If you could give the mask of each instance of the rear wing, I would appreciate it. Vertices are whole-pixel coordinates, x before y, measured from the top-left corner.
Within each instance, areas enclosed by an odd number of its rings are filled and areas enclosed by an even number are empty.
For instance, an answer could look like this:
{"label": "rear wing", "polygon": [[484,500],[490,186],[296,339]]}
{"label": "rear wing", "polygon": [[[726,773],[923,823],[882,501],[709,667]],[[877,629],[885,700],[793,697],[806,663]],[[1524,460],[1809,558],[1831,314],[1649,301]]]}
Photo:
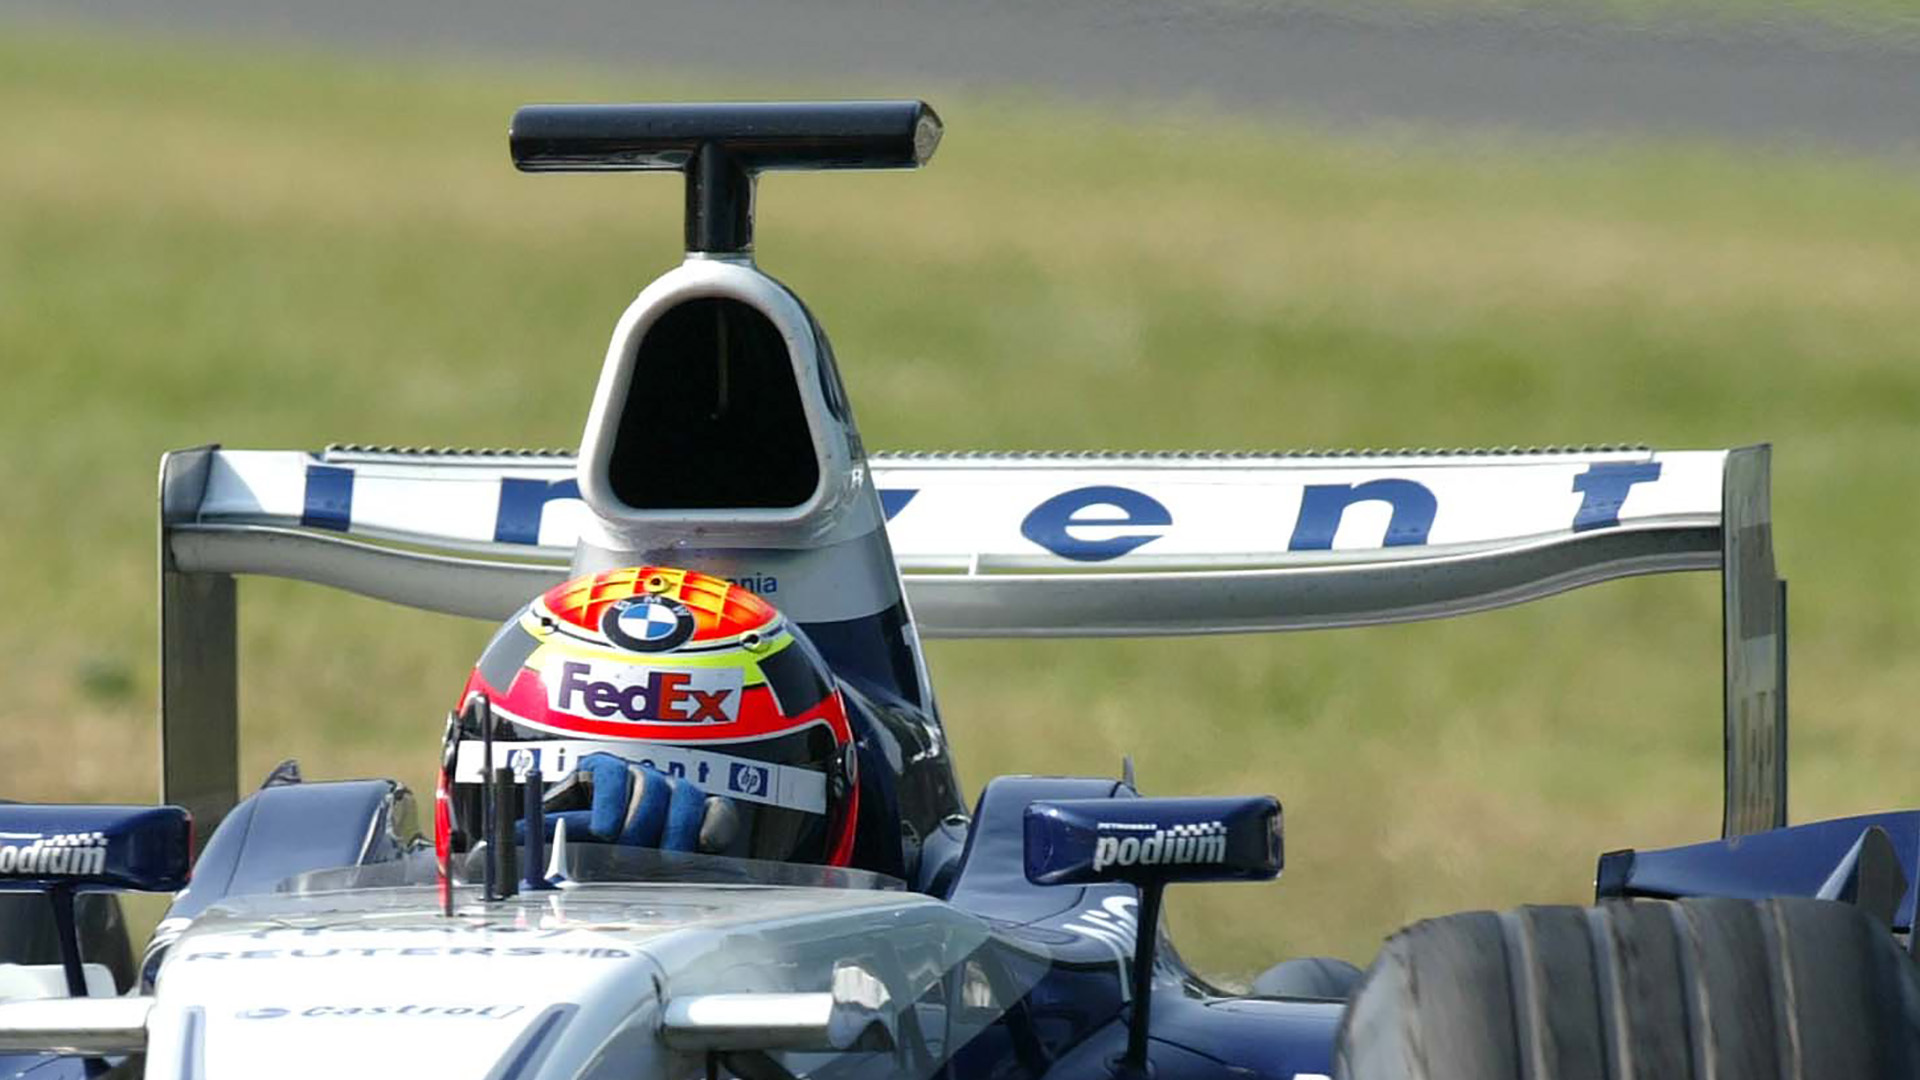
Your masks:
{"label": "rear wing", "polygon": [[[1726,759],[1723,834],[1737,836],[1785,824],[1785,596],[1772,557],[1768,446],[1720,451],[1655,452],[1642,448],[1309,455],[877,455],[868,460],[914,622],[929,637],[1165,635],[1315,629],[1439,618],[1514,604],[1611,579],[1648,573],[1719,570],[1723,580]],[[571,454],[337,448],[317,453],[206,448],[169,453],[161,465],[162,798],[187,807],[209,829],[237,794],[236,574],[306,580],[425,610],[497,621],[567,574],[583,528],[592,523]],[[771,577],[740,582],[779,603],[782,583]]]}

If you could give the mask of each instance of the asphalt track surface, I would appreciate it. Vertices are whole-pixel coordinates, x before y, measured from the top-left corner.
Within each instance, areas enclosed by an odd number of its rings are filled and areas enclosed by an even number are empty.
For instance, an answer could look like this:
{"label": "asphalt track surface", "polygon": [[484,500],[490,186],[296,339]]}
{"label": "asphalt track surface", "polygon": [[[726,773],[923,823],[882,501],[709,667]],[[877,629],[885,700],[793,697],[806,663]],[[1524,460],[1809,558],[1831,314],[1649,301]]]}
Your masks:
{"label": "asphalt track surface", "polygon": [[549,59],[570,57],[693,73],[758,72],[763,81],[798,78],[851,97],[923,93],[928,86],[1083,98],[1110,107],[1179,102],[1318,126],[1419,125],[1585,136],[1627,135],[1793,144],[1850,153],[1920,150],[1920,44],[1777,26],[1748,30],[1647,29],[1508,18],[1458,18],[1425,25],[1388,18],[1355,18],[1271,0],[702,0],[674,3],[611,0],[31,0],[0,0],[0,17],[103,21],[126,28],[339,46],[407,55],[423,51]]}

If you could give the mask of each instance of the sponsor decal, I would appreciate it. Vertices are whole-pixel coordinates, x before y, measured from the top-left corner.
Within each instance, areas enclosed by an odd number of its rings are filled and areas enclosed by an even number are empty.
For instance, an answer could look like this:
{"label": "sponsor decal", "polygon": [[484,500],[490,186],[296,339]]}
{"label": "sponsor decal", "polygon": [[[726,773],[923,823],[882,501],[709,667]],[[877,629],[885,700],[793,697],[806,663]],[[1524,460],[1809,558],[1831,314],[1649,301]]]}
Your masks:
{"label": "sponsor decal", "polygon": [[[1176,516],[1169,497],[1182,486],[1100,484],[1076,487],[1007,508],[1018,513],[1018,534],[1048,553],[1073,561],[1099,563],[1120,558],[1158,541],[1163,548],[1181,530],[1206,529],[1189,509]],[[1330,551],[1350,508],[1369,504],[1388,513],[1388,525],[1378,540],[1356,538],[1356,548],[1426,545],[1443,499],[1418,473],[1375,477],[1358,483],[1289,484],[1284,478],[1261,489],[1296,506],[1291,521],[1278,524],[1273,540],[1289,551]],[[575,478],[502,477],[494,507],[492,531],[470,538],[526,546],[540,545],[544,522],[555,513],[573,520],[586,513]],[[1548,516],[1520,531],[1529,533],[1558,527],[1577,532],[1619,526],[1622,507],[1638,486],[1667,483],[1660,460],[1591,461],[1571,476],[1571,493],[1582,496],[1572,516],[1556,526]],[[355,528],[355,469],[314,463],[304,467],[302,525],[349,531]],[[915,516],[922,521],[937,521],[942,507],[925,508],[943,493],[916,487],[877,488],[884,518],[890,523],[912,504],[923,505]],[[678,645],[642,611],[633,626],[662,636],[636,638],[647,644],[633,645],[608,632],[628,647],[658,651]],[[765,596],[778,590],[772,576],[744,575],[733,582]],[[569,521],[547,532],[546,544],[568,546],[576,530]],[[419,512],[421,523],[432,521],[431,508],[448,504],[431,499]],[[632,603],[678,607],[669,599],[646,596]],[[418,531],[434,535],[438,528],[422,527]],[[1491,532],[1486,538],[1517,533]]]}
{"label": "sponsor decal", "polygon": [[[825,812],[826,773],[814,769],[765,763],[749,758],[658,742],[634,741],[546,740],[512,744],[507,761],[517,769],[522,762],[541,771],[544,782],[556,783],[575,772],[583,758],[595,752],[609,753],[673,777],[688,779],[711,793],[818,814]],[[453,777],[456,784],[481,782],[484,750],[480,740],[466,739],[458,747]],[[496,744],[496,763],[501,748]]]}
{"label": "sponsor decal", "polygon": [[539,543],[542,521],[547,503],[556,500],[580,500],[580,494],[577,479],[571,477],[554,481],[520,477],[503,477],[496,512],[493,537],[496,542],[535,545]]}
{"label": "sponsor decal", "polygon": [[357,1018],[388,1017],[450,1019],[502,1019],[523,1010],[523,1005],[457,1005],[384,1004],[380,1005],[315,1005],[297,1008],[263,1007],[242,1010],[235,1017],[245,1020],[266,1020],[290,1017],[311,1018],[347,1017]]}
{"label": "sponsor decal", "polygon": [[726,578],[730,583],[762,596],[770,595],[778,591],[778,582],[776,577],[771,575],[748,574],[740,577]]}
{"label": "sponsor decal", "polygon": [[102,832],[43,834],[0,833],[0,875],[31,877],[75,876],[80,877],[101,875],[105,872],[107,841]]}
{"label": "sponsor decal", "polygon": [[468,956],[493,958],[568,957],[587,959],[625,959],[632,955],[628,950],[602,947],[560,948],[532,946],[387,946],[383,947],[346,947],[276,948],[237,950],[205,950],[188,953],[182,958],[186,961],[377,958],[410,957],[453,957]]}
{"label": "sponsor decal", "polygon": [[1137,900],[1126,896],[1109,896],[1100,905],[1081,911],[1072,919],[1062,924],[1061,928],[1070,933],[1102,944],[1109,950],[1121,974],[1119,984],[1123,1002],[1131,997],[1130,980],[1126,978],[1126,964],[1132,953],[1138,929]]}
{"label": "sponsor decal", "polygon": [[1093,869],[1097,871],[1113,866],[1145,866],[1224,862],[1226,855],[1226,825],[1218,820],[1160,828],[1147,824],[1121,823],[1100,823],[1093,859]]}
{"label": "sponsor decal", "polygon": [[1165,506],[1153,497],[1126,487],[1103,485],[1074,489],[1045,500],[1024,517],[1020,533],[1028,540],[1056,555],[1076,561],[1099,562],[1117,558],[1161,536],[1159,531],[1104,535],[1110,528],[1166,527],[1174,521]]}
{"label": "sponsor decal", "polygon": [[[575,771],[582,753],[569,746],[537,745],[510,749],[506,763],[519,781],[535,770],[541,772],[544,783],[554,783]],[[461,760],[457,761],[454,782],[481,782],[480,766],[476,760],[470,767],[464,759],[470,752],[463,750],[473,739],[462,743]]]}
{"label": "sponsor decal", "polygon": [[1380,503],[1389,507],[1390,516],[1381,547],[1426,545],[1438,507],[1436,498],[1428,487],[1414,480],[1399,478],[1381,478],[1357,484],[1315,484],[1304,487],[1298,516],[1288,544],[1288,551],[1331,550],[1346,511],[1355,504]]}
{"label": "sponsor decal", "polygon": [[349,468],[313,464],[306,467],[306,479],[300,524],[305,527],[347,531],[351,528],[355,471]]}
{"label": "sponsor decal", "polygon": [[919,494],[919,489],[883,489],[877,489],[885,519],[890,522]]}
{"label": "sponsor decal", "polygon": [[488,937],[514,936],[519,940],[540,940],[577,939],[581,932],[578,928],[567,926],[539,928],[530,926],[492,925],[481,926],[470,923],[458,923],[446,925],[384,925],[351,919],[338,923],[327,923],[305,926],[269,925],[246,931],[243,936],[250,940],[265,940],[289,937],[307,939],[336,934],[377,935],[401,934],[416,937],[426,935],[469,935],[482,927]]}
{"label": "sponsor decal", "polygon": [[631,722],[695,724],[732,723],[737,719],[744,672],[736,667],[672,670],[579,660],[564,660],[545,674],[551,708],[559,712],[602,719],[619,719]]}
{"label": "sponsor decal", "polygon": [[601,618],[601,629],[611,641],[630,649],[643,652],[660,652],[676,648],[690,638],[696,627],[694,616],[683,604],[662,596],[649,595],[622,599],[608,606]]}
{"label": "sponsor decal", "polygon": [[1618,462],[1614,463],[1597,463],[1573,479],[1571,489],[1584,495],[1572,526],[1575,532],[1618,526],[1619,513],[1635,484],[1657,482],[1663,469],[1660,462]]}
{"label": "sponsor decal", "polygon": [[769,769],[765,766],[759,766],[742,763],[734,763],[729,766],[727,788],[732,792],[749,797],[764,796],[769,793]]}

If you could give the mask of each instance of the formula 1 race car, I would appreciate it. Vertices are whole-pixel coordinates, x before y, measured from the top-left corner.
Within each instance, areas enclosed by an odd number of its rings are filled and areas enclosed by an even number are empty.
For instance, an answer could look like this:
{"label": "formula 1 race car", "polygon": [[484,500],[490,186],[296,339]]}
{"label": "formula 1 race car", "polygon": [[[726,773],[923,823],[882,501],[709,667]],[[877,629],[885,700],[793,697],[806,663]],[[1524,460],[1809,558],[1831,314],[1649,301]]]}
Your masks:
{"label": "formula 1 race car", "polygon": [[[560,1077],[1449,1078],[1913,1077],[1920,1074],[1920,981],[1912,954],[1920,811],[1786,824],[1786,593],[1772,558],[1768,447],[1672,452],[1625,448],[1296,455],[867,455],[826,336],[804,304],[752,261],[753,184],[768,169],[915,168],[933,156],[942,126],[919,101],[825,104],[528,106],[513,118],[511,156],[526,171],[679,170],[686,175],[686,260],[644,289],[616,324],[577,455],[335,446],[318,453],[197,448],[167,454],[160,469],[162,806],[0,805],[0,1052],[15,1075],[166,1078],[379,1075],[529,1080]],[[1593,907],[1462,914],[1420,923],[1391,938],[1366,973],[1334,959],[1290,959],[1233,996],[1186,968],[1160,925],[1162,890],[1172,882],[1270,879],[1282,871],[1281,810],[1275,799],[1144,797],[1131,777],[997,777],[969,802],[956,780],[919,647],[922,636],[1097,636],[1280,631],[1443,617],[1519,603],[1627,575],[1698,569],[1723,577],[1726,758],[1722,838],[1684,848],[1602,854]],[[507,622],[450,723],[430,824],[395,780],[307,781],[285,766],[248,794],[238,773],[236,574],[295,578],[425,610]],[[775,820],[846,795],[828,856],[611,843],[550,810],[627,723],[698,727],[704,740],[743,720],[724,703],[761,685],[786,705],[785,627],[816,653],[849,733],[845,756],[771,763],[684,740],[653,766]],[[748,652],[738,677],[699,667],[645,684],[599,679],[584,659],[531,693],[595,710],[604,726],[542,728],[514,698],[547,634],[667,651],[696,640],[693,610],[753,615],[724,646]],[[175,893],[151,941],[135,952],[113,892]]]}

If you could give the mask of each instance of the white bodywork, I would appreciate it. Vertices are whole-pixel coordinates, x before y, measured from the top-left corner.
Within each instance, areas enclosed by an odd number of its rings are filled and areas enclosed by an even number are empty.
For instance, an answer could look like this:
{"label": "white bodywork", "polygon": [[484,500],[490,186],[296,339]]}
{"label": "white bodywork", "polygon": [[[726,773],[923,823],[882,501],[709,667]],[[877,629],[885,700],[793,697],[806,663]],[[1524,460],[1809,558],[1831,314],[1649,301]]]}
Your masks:
{"label": "white bodywork", "polygon": [[[872,458],[872,482],[887,508],[886,534],[921,631],[933,636],[1107,635],[1268,630],[1363,624],[1450,615],[1533,599],[1592,582],[1637,573],[1718,568],[1727,451],[1602,451],[1301,457],[996,455],[908,455]],[[172,527],[169,553],[182,568],[301,577],[420,607],[496,619],[567,575],[567,560],[596,518],[574,491],[574,459],[363,452],[220,451],[212,455],[192,520]],[[1598,528],[1581,527],[1591,502],[1582,485],[1597,470],[1637,467],[1648,477],[1622,486]],[[312,528],[310,476],[317,467],[351,493],[347,514],[325,529]],[[736,578],[784,605],[798,582],[771,558],[730,568]],[[501,540],[508,481],[534,484],[546,493],[528,509],[537,527]],[[1313,491],[1336,496],[1323,538],[1302,511]],[[1398,492],[1414,511],[1412,534],[1394,535],[1396,504],[1371,492]]]}
{"label": "white bodywork", "polygon": [[[1089,500],[1069,530],[1074,537],[1094,544],[1126,533],[1152,538],[1106,560],[1111,569],[1235,567],[1421,557],[1513,546],[1570,534],[1583,498],[1573,481],[1595,465],[1659,464],[1658,478],[1633,485],[1615,517],[1619,527],[1715,526],[1720,518],[1724,450],[1302,457],[994,455],[881,455],[873,459],[873,483],[884,495],[903,499],[886,524],[900,567],[908,574],[1075,568],[1077,562],[1024,535],[1022,524],[1048,500],[1082,488],[1117,487],[1140,493],[1166,508],[1170,524],[1127,523],[1124,509]],[[350,451],[325,454],[326,467],[353,471],[350,535],[512,557],[538,557],[560,564],[571,557],[584,529],[599,528],[581,497],[557,493],[543,507],[536,545],[495,539],[503,479],[511,477],[559,484],[575,477],[574,459],[359,455]],[[199,523],[301,527],[308,469],[317,459],[299,451],[223,451],[214,459]],[[1409,480],[1432,492],[1437,508],[1423,544],[1383,546],[1391,507],[1382,501],[1357,502],[1341,518],[1331,551],[1310,553],[1288,548],[1309,486],[1359,485],[1378,480]]]}
{"label": "white bodywork", "polygon": [[903,958],[888,992],[910,1004],[986,937],[980,923],[926,897],[901,892],[756,886],[610,884],[531,894],[482,906],[465,886],[453,918],[441,915],[436,889],[418,886],[251,898],[223,903],[197,919],[173,945],[159,973],[149,1025],[146,1076],[155,1080],[279,1077],[452,1076],[513,1080],[567,1077],[643,1078],[704,1075],[704,1054],[670,1049],[661,1032],[664,1011],[674,1000],[718,992],[776,995],[827,990],[836,964],[872,953],[878,931]]}

